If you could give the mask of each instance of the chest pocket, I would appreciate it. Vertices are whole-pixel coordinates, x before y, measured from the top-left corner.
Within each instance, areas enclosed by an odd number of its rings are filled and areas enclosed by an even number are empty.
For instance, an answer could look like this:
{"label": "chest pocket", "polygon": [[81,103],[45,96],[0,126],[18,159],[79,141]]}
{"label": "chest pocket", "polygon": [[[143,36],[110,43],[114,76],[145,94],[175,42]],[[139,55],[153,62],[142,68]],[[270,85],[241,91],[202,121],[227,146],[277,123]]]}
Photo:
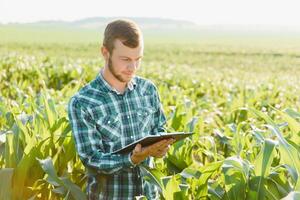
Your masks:
{"label": "chest pocket", "polygon": [[101,134],[102,139],[106,141],[115,141],[119,139],[120,139],[121,133],[121,126],[120,115],[118,114],[112,114],[104,116],[103,116],[99,118],[96,122],[96,126],[99,131]]}
{"label": "chest pocket", "polygon": [[139,124],[139,130],[143,133],[149,133],[152,129],[154,126],[155,109],[151,107],[141,107],[137,109],[137,117]]}

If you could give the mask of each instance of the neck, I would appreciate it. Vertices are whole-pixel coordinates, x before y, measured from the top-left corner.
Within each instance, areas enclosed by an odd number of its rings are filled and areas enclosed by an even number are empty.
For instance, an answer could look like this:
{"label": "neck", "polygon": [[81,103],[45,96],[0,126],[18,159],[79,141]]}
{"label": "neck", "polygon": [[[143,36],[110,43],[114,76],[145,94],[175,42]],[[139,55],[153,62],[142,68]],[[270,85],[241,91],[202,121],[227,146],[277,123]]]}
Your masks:
{"label": "neck", "polygon": [[108,84],[119,92],[121,93],[125,93],[124,92],[126,88],[127,84],[126,82],[122,82],[120,81],[115,77],[114,76],[109,70],[107,67],[104,67],[103,70],[101,70],[102,75],[105,80]]}

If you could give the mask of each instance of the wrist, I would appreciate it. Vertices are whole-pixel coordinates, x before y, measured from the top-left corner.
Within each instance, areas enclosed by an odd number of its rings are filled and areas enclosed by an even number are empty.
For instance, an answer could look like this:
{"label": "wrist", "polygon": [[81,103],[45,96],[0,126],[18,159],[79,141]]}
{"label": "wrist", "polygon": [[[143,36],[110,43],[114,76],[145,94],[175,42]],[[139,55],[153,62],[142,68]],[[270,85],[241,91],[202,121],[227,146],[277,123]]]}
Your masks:
{"label": "wrist", "polygon": [[131,151],[130,156],[130,158],[133,164],[136,165],[138,164],[138,162],[136,158],[136,155],[135,157]]}

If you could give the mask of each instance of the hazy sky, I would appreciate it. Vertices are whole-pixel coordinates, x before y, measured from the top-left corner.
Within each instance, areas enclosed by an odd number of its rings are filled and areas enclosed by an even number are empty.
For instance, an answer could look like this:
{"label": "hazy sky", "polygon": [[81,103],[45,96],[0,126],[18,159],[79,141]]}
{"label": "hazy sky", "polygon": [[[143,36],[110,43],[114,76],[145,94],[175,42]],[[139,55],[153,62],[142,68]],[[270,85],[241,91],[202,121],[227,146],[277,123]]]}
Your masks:
{"label": "hazy sky", "polygon": [[241,24],[246,25],[250,24],[265,25],[283,25],[300,27],[300,0],[208,0],[204,1],[198,0],[151,0],[147,1],[137,0],[109,0],[105,1],[97,0],[86,0],[82,1],[68,0],[0,0],[0,23],[15,22],[30,22],[44,20],[74,20],[89,17],[93,17],[97,16],[106,17],[110,16],[114,17],[118,16],[133,17],[155,17],[190,20],[199,24]]}

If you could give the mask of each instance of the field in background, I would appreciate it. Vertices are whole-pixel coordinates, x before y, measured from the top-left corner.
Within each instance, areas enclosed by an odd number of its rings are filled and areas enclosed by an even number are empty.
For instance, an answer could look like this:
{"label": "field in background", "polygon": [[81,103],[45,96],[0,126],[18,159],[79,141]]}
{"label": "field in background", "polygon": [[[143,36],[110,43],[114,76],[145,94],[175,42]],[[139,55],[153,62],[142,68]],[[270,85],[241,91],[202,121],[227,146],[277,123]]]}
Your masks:
{"label": "field in background", "polygon": [[[162,196],[166,199],[199,199],[203,198],[216,199],[281,199],[289,194],[299,198],[300,184],[300,165],[299,161],[300,141],[300,38],[297,34],[213,32],[208,30],[186,31],[163,31],[159,33],[146,29],[144,58],[138,74],[152,80],[158,86],[161,98],[168,120],[167,128],[171,131],[195,131],[196,135],[183,143],[175,144],[165,158],[156,160],[157,169],[143,168],[150,181],[160,187]],[[104,64],[99,51],[102,31],[75,29],[23,27],[12,26],[0,26],[0,168],[0,191],[0,199],[12,195],[13,199],[33,198],[38,199],[82,199],[85,186],[84,168],[75,153],[74,142],[72,138],[66,112],[66,102],[82,86],[92,79]]]}

